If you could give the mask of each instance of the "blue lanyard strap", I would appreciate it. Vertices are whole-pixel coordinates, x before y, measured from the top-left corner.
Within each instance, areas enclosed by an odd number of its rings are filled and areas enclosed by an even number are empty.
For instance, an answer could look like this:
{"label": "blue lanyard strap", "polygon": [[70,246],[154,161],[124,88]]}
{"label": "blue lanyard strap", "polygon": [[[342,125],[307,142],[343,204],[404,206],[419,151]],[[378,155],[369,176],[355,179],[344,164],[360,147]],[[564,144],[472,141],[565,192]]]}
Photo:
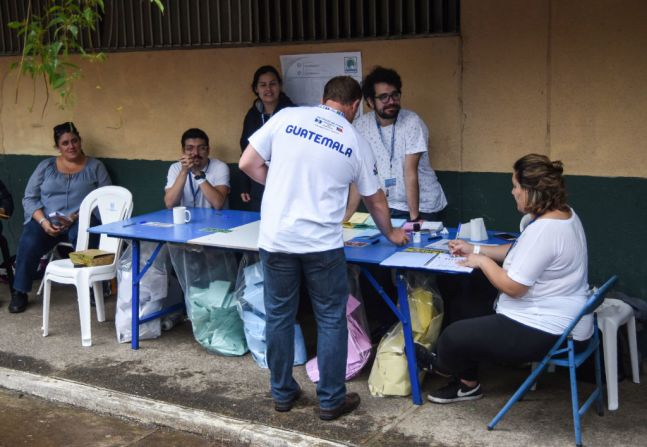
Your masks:
{"label": "blue lanyard strap", "polygon": [[[392,170],[392,166],[394,157],[394,151],[395,139],[396,127],[397,117],[393,124],[392,135],[391,135],[390,158],[390,170]],[[375,121],[379,137],[384,147],[386,148],[386,145],[383,139],[380,123],[379,123],[376,115]]]}
{"label": "blue lanyard strap", "polygon": [[343,112],[327,106],[323,104],[321,104],[317,106],[323,109],[331,111],[345,118],[345,116]]}
{"label": "blue lanyard strap", "polygon": [[[193,200],[193,204],[195,207],[196,203],[196,199],[197,195],[200,193],[200,189],[198,186],[197,190],[194,186],[193,181],[193,176],[191,172],[188,173],[190,187],[192,194]],[[210,159],[208,159],[208,162],[206,167],[204,171],[206,173],[208,170],[210,162]]]}

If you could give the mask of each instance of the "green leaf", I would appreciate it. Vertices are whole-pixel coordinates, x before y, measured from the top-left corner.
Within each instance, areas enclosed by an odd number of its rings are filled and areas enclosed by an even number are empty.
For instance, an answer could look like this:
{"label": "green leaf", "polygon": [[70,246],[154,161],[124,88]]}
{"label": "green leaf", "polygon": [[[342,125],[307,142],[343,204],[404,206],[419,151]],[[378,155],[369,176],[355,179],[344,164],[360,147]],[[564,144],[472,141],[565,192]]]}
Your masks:
{"label": "green leaf", "polygon": [[159,8],[162,13],[164,12],[164,6],[161,0],[150,0],[152,4],[153,3],[156,4],[158,8]]}
{"label": "green leaf", "polygon": [[66,84],[66,80],[65,76],[60,74],[61,73],[53,73],[50,77],[50,85],[51,85],[53,89],[57,90],[61,88]]}
{"label": "green leaf", "polygon": [[86,22],[90,25],[93,24],[94,20],[94,12],[91,8],[87,7],[83,10],[83,17]]}

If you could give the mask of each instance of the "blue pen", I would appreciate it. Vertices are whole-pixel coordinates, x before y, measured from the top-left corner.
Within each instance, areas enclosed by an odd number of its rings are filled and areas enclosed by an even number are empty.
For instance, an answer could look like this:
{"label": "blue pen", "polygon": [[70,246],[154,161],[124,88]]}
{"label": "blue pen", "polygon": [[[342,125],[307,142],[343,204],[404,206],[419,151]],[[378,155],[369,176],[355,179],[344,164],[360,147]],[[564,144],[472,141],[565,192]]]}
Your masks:
{"label": "blue pen", "polygon": [[142,221],[138,222],[133,222],[123,225],[122,224],[122,228],[129,227],[134,225],[143,224],[147,223],[147,221]]}
{"label": "blue pen", "polygon": [[459,238],[460,230],[461,232],[462,223],[459,223],[459,224],[456,235],[455,239],[458,239]]}

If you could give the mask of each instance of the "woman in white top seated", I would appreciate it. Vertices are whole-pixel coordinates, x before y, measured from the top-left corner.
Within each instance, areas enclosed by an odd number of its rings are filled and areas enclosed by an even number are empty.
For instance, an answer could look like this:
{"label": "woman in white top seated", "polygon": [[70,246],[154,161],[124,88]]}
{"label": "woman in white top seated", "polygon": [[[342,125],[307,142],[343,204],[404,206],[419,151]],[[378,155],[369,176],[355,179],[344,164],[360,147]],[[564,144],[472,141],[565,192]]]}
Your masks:
{"label": "woman in white top seated", "polygon": [[[478,363],[485,360],[517,363],[541,360],[586,302],[588,287],[587,244],[581,221],[572,209],[567,205],[562,163],[537,154],[529,154],[516,161],[512,177],[512,193],[519,212],[531,214],[531,220],[514,243],[501,246],[478,246],[459,240],[450,241],[451,254],[466,257],[464,265],[480,269],[500,293],[496,309],[496,314],[458,321],[448,326],[439,338],[435,353],[429,353],[421,345],[416,345],[416,354],[420,367],[455,377],[450,384],[431,393],[428,397],[431,402],[442,403],[477,399],[483,396],[478,379]],[[573,331],[576,347],[593,334],[592,317],[582,319]]]}

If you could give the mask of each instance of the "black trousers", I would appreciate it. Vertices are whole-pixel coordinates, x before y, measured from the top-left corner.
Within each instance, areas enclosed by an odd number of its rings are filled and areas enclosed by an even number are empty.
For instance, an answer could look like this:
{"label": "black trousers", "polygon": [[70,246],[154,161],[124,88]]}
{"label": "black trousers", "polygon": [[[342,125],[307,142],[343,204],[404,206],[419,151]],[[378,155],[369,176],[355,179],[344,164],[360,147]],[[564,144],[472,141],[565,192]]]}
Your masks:
{"label": "black trousers", "polygon": [[474,381],[478,380],[478,364],[483,361],[490,361],[508,363],[521,363],[541,360],[560,336],[552,334],[527,326],[500,314],[489,315],[457,321],[449,325],[441,334],[436,345],[437,359],[433,366],[441,373],[450,374],[462,379]]}

